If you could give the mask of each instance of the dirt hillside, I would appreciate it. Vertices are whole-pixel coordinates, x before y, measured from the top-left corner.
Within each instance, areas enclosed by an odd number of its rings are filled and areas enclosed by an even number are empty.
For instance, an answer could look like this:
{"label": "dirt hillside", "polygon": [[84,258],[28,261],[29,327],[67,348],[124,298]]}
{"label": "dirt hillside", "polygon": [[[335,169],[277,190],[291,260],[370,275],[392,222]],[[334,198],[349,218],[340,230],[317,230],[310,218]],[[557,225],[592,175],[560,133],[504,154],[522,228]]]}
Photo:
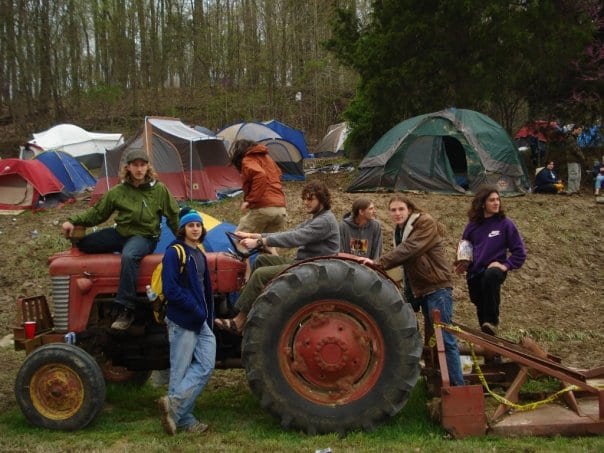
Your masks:
{"label": "dirt hillside", "polygon": [[[585,193],[579,196],[530,195],[503,199],[503,205],[509,217],[517,224],[528,248],[528,258],[523,268],[510,274],[503,286],[500,335],[514,341],[524,334],[529,334],[550,352],[562,358],[564,364],[584,368],[589,368],[604,364],[604,330],[601,323],[604,318],[604,243],[602,239],[603,204],[596,204],[593,195]],[[60,225],[71,212],[80,212],[89,205],[85,199],[73,204],[32,214],[28,213],[12,216],[0,216],[0,270],[0,339],[12,333],[15,297],[45,294],[51,298],[50,280],[47,274],[47,257],[55,251],[67,248],[70,244],[60,236]],[[470,197],[432,194],[410,194],[421,208],[431,213],[447,227],[451,262],[454,258],[456,245],[465,224]],[[308,178],[324,180],[331,189],[335,215],[340,218],[349,210],[353,199],[359,195],[344,192],[354,173],[315,173]],[[13,406],[12,388],[16,372],[24,354],[12,351],[11,345],[0,348],[0,358],[3,364],[0,382],[0,406]],[[468,300],[464,277],[455,277],[455,320],[467,325],[477,326],[474,309]],[[289,227],[305,219],[300,194],[304,182],[286,182],[285,186],[288,202]],[[216,217],[234,223],[238,221],[240,197],[200,208]],[[388,194],[368,194],[378,206],[378,217],[385,231],[385,247],[390,248],[392,229],[387,211]]]}

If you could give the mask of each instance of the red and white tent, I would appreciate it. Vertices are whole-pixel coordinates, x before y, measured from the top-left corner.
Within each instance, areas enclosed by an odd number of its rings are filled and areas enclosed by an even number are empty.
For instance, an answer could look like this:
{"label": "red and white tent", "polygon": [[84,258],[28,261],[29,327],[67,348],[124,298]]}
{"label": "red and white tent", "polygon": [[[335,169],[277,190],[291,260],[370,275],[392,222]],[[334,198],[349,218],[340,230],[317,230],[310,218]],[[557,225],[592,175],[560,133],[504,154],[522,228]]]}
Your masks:
{"label": "red and white tent", "polygon": [[119,183],[119,173],[124,164],[125,157],[131,149],[144,148],[148,154],[150,162],[158,174],[159,180],[165,184],[177,200],[187,200],[210,201],[218,199],[220,194],[234,191],[241,188],[241,178],[235,167],[229,165],[230,161],[223,140],[215,136],[209,136],[183,124],[180,120],[174,118],[146,117],[144,126],[136,136],[123,145],[110,150],[106,154],[91,201],[95,202],[111,187]]}
{"label": "red and white tent", "polygon": [[35,209],[41,196],[46,196],[50,194],[60,194],[64,186],[41,161],[35,160],[26,160],[10,158],[0,160],[0,214],[9,214],[19,212],[28,209]]}

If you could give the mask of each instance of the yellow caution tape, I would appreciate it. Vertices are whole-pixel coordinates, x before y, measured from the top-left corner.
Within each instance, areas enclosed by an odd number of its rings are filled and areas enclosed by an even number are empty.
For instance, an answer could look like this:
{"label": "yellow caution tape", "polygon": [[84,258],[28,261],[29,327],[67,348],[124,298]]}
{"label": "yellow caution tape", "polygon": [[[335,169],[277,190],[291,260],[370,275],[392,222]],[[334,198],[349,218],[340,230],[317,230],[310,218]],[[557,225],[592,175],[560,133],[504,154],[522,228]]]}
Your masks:
{"label": "yellow caution tape", "polygon": [[[556,399],[564,393],[576,390],[580,390],[579,386],[570,385],[549,396],[543,400],[529,403],[523,405],[515,403],[500,395],[492,391],[489,386],[479,365],[474,349],[473,344],[468,342],[470,349],[474,368],[482,385],[490,396],[500,403],[519,411],[526,411],[533,410],[540,406],[550,403]],[[448,329],[460,332],[464,331],[457,326],[446,325]],[[434,335],[429,340],[430,347],[434,347],[436,344],[436,339]],[[446,324],[434,323],[434,328],[442,328]]]}

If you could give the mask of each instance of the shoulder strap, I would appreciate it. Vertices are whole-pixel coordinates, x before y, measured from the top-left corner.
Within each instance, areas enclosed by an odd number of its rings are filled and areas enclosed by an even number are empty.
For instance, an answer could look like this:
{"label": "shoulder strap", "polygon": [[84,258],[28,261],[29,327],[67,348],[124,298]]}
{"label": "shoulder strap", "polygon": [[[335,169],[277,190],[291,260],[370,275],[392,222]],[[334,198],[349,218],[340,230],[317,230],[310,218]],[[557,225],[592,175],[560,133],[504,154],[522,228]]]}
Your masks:
{"label": "shoulder strap", "polygon": [[170,247],[172,247],[176,250],[180,263],[180,267],[179,272],[182,273],[184,269],[186,262],[186,253],[184,247],[180,244],[175,244]]}

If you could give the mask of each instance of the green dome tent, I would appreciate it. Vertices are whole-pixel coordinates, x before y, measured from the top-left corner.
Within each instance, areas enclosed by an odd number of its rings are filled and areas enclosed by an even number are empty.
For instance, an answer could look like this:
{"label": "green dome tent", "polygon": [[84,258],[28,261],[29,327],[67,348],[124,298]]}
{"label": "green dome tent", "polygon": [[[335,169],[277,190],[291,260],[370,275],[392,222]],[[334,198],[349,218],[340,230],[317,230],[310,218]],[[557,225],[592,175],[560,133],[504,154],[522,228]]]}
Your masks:
{"label": "green dome tent", "polygon": [[451,108],[442,111],[421,115],[404,121],[395,126],[380,138],[359,165],[360,174],[346,191],[351,192],[420,190],[431,192],[456,193],[475,192],[478,187],[487,184],[496,185],[503,193],[523,193],[528,191],[530,183],[527,172],[518,150],[508,133],[495,121],[483,114],[469,110]]}

